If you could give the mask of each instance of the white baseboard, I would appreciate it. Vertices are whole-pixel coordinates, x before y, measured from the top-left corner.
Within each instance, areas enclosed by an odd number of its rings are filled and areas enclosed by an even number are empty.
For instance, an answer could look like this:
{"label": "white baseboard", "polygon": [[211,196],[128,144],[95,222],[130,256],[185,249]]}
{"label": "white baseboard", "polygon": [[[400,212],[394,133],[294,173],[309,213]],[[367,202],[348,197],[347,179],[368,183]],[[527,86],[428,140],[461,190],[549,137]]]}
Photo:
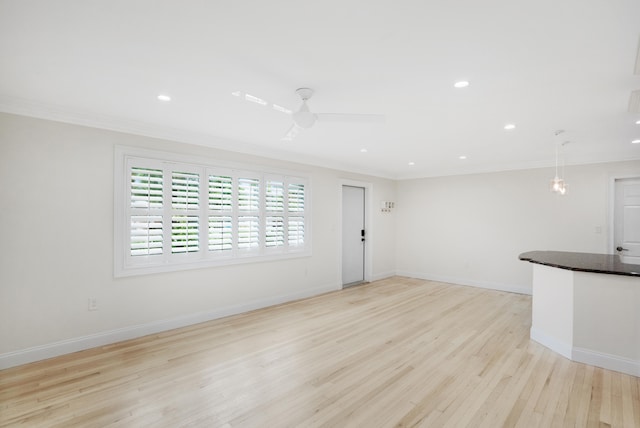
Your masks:
{"label": "white baseboard", "polygon": [[599,367],[627,374],[638,377],[640,377],[640,361],[630,359],[614,355],[602,353],[587,349],[575,347],[574,346],[572,356],[574,361]]}
{"label": "white baseboard", "polygon": [[389,278],[397,275],[395,271],[387,271],[389,272],[385,272],[374,274],[371,277],[371,281],[376,281]]}
{"label": "white baseboard", "polygon": [[499,283],[488,281],[475,280],[464,278],[437,275],[421,272],[397,271],[396,274],[400,276],[450,283],[458,285],[462,285],[508,292],[531,295],[532,291],[530,286],[507,284]]}
{"label": "white baseboard", "polygon": [[540,331],[532,327],[530,330],[530,338],[546,347],[563,356],[568,359],[573,360],[572,356],[573,352],[572,345],[559,340]]}
{"label": "white baseboard", "polygon": [[562,342],[531,327],[530,334],[531,339],[573,361],[603,368],[635,376],[640,377],[640,361],[630,359],[614,355],[599,352],[583,348],[574,347],[570,344]]}
{"label": "white baseboard", "polygon": [[0,355],[0,369],[4,369],[50,358],[83,350],[170,330],[216,319],[313,296],[332,291],[338,290],[342,287],[337,284],[331,284],[304,290],[298,292],[274,296],[262,299],[258,299],[237,305],[183,316],[166,320],[162,320],[69,339],[3,354]]}

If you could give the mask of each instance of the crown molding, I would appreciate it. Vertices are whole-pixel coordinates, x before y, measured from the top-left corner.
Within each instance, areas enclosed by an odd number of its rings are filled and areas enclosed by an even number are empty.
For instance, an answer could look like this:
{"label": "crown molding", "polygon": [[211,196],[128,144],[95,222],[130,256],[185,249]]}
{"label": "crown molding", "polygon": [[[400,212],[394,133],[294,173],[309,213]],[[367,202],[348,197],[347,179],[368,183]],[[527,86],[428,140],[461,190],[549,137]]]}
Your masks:
{"label": "crown molding", "polygon": [[[415,170],[407,174],[396,175],[324,158],[269,148],[237,140],[222,138],[213,135],[106,115],[88,111],[4,95],[0,95],[0,112],[25,116],[136,135],[207,147],[289,162],[304,166],[311,166],[393,180],[403,180],[500,172],[553,167],[554,163],[553,159],[520,162],[507,165],[495,163],[475,166],[471,165],[450,169]],[[640,154],[622,158],[600,153],[574,158],[565,166],[640,160]]]}
{"label": "crown molding", "polygon": [[96,113],[68,107],[29,100],[4,95],[0,95],[0,112],[66,123],[100,129],[202,146],[233,152],[246,154],[311,166],[389,179],[395,179],[396,177],[376,171],[322,158],[270,148],[237,140],[222,138],[209,134],[196,132]]}

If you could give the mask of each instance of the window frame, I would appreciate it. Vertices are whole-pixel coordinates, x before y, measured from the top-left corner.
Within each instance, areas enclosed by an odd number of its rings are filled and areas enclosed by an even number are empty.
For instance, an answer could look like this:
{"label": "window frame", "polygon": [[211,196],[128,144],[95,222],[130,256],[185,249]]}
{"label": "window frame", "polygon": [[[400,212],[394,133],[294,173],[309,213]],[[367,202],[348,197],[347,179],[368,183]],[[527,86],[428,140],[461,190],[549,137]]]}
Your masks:
{"label": "window frame", "polygon": [[[312,256],[311,223],[311,177],[299,171],[273,169],[258,165],[237,163],[139,148],[116,146],[114,168],[114,277],[122,277],[201,268],[307,257]],[[138,212],[144,213],[144,209],[131,208],[131,168],[162,169],[163,196],[162,209],[148,210],[157,216],[161,210],[163,221],[162,228],[163,245],[162,255],[131,255],[131,218]],[[199,251],[181,253],[172,253],[172,220],[175,215],[187,213],[198,217]],[[174,172],[199,173],[199,206],[198,210],[175,209],[172,205],[172,178]],[[232,250],[209,250],[210,228],[209,219],[215,217],[231,217]],[[232,209],[215,210],[210,208],[210,176],[232,178]],[[257,210],[243,211],[239,209],[238,182],[240,178],[259,179],[259,206]],[[240,249],[238,243],[239,219],[247,216],[258,217],[259,243],[256,248]],[[284,191],[284,211],[267,211],[266,194],[267,181],[282,181]],[[271,216],[284,217],[283,245],[269,247],[266,243],[266,219]],[[288,224],[290,218],[304,218],[304,245],[289,245]],[[304,185],[304,212],[289,211],[288,204],[289,185]]]}

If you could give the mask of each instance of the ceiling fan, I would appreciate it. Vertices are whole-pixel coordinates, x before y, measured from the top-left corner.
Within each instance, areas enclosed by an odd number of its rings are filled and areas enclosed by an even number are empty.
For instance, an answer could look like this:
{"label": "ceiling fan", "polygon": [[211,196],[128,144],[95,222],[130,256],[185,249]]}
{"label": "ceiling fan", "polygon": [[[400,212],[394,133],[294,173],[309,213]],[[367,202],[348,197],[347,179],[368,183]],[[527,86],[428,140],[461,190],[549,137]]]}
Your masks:
{"label": "ceiling fan", "polygon": [[298,88],[295,92],[302,99],[302,104],[298,111],[292,113],[293,124],[292,125],[282,140],[289,141],[293,140],[302,129],[307,129],[313,127],[316,121],[327,122],[331,121],[336,122],[353,122],[368,123],[385,122],[385,116],[380,114],[357,114],[335,113],[317,113],[311,112],[306,102],[311,98],[314,93],[313,89],[309,88]]}

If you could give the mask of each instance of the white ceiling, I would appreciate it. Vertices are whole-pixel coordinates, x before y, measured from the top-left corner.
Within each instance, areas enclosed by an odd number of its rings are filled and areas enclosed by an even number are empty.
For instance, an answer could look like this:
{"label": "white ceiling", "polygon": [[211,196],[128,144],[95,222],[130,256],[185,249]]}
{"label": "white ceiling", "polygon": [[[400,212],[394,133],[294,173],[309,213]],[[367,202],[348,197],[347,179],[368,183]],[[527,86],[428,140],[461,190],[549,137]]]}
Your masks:
{"label": "white ceiling", "polygon": [[[0,0],[0,110],[167,138],[393,178],[406,178],[548,166],[554,164],[554,130],[565,129],[567,164],[640,158],[640,144],[630,144],[640,137],[640,115],[627,112],[630,91],[640,89],[640,75],[633,75],[640,34],[640,0],[439,0],[188,0],[184,1],[134,0]],[[231,95],[240,90],[294,110],[301,104],[294,90],[305,85],[316,90],[309,107],[316,112],[386,114],[386,123],[318,123],[289,142],[281,140],[291,125],[291,116]],[[452,86],[458,80],[470,80],[470,87],[458,90]],[[172,96],[170,103],[155,99],[160,92]],[[502,129],[507,122],[517,125],[511,132]]]}

